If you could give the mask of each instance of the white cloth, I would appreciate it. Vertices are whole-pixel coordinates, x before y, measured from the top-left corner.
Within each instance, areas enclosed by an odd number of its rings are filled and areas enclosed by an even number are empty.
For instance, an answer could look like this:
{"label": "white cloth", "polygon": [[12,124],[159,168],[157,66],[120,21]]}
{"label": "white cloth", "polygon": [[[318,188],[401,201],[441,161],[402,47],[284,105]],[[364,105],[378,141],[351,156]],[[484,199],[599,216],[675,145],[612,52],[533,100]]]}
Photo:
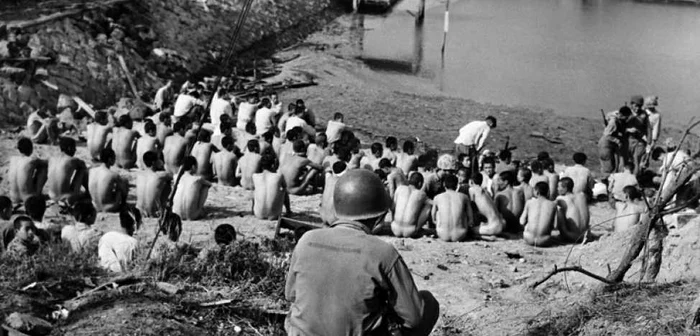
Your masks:
{"label": "white cloth", "polygon": [[71,247],[74,252],[80,252],[87,248],[89,248],[91,244],[97,242],[102,234],[100,231],[96,230],[84,223],[77,222],[75,225],[65,225],[61,231],[61,240],[70,243]]}
{"label": "white cloth", "polygon": [[198,105],[204,105],[204,102],[190,95],[184,94],[180,94],[177,99],[174,106],[174,111],[173,113],[175,117],[181,117],[187,114],[193,106]]}
{"label": "white cloth", "polygon": [[459,136],[455,139],[454,144],[461,144],[467,146],[476,145],[477,149],[482,148],[485,141],[490,131],[490,127],[488,125],[486,121],[473,121],[463,126],[459,131]]}
{"label": "white cloth", "polygon": [[290,116],[286,123],[285,132],[285,133],[292,129],[296,127],[300,127],[307,133],[312,136],[315,136],[315,129],[308,124],[305,120],[297,116]]}
{"label": "white cloth", "polygon": [[99,240],[98,249],[98,253],[100,261],[100,266],[105,269],[115,272],[119,272],[126,271],[121,267],[131,262],[135,256],[135,251],[137,248],[138,242],[135,238],[120,232],[108,232]]}
{"label": "white cloth", "polygon": [[233,116],[233,110],[231,105],[229,101],[216,97],[215,97],[212,102],[210,110],[210,119],[213,126],[213,131],[215,135],[221,134],[220,129],[220,120],[221,116],[225,114],[231,117]]}
{"label": "white cloth", "polygon": [[256,133],[258,135],[263,134],[270,130],[273,126],[273,118],[276,114],[275,111],[269,108],[263,107],[258,110],[255,115],[255,119]]}
{"label": "white cloth", "polygon": [[331,144],[339,140],[340,140],[342,131],[344,130],[346,126],[344,123],[335,121],[334,120],[330,120],[327,125],[326,132],[327,140],[329,144]]}
{"label": "white cloth", "polygon": [[241,102],[239,106],[237,114],[237,122],[236,127],[242,130],[245,130],[246,125],[253,119],[257,109],[257,105],[246,102]]}
{"label": "white cloth", "polygon": [[651,112],[647,110],[649,124],[652,129],[652,139],[650,139],[654,141],[658,140],[658,137],[660,133],[661,121],[661,117],[659,113],[658,112],[654,113]]}

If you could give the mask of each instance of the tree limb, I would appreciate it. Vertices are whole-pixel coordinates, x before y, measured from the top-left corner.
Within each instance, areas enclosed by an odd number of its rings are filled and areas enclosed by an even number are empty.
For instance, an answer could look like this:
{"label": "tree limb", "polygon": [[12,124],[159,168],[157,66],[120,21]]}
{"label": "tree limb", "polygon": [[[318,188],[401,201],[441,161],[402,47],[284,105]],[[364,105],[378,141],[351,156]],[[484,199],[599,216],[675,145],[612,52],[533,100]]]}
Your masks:
{"label": "tree limb", "polygon": [[597,280],[603,282],[607,284],[614,284],[615,282],[598,275],[586,270],[579,266],[575,266],[569,267],[558,268],[555,266],[553,270],[546,276],[540,280],[528,286],[533,289],[545,282],[550,278],[556,274],[559,273],[571,271],[581,273]]}

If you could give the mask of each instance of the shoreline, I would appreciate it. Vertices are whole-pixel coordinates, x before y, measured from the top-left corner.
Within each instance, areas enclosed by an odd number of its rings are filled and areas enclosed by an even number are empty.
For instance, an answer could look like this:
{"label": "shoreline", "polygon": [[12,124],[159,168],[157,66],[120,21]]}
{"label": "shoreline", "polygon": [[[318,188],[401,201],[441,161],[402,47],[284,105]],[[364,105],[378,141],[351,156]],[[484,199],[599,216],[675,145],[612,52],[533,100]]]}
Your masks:
{"label": "shoreline", "polygon": [[[428,146],[443,151],[451,151],[459,129],[467,122],[492,115],[499,119],[499,126],[492,131],[486,144],[487,148],[498,151],[503,146],[508,135],[511,144],[519,147],[514,153],[514,159],[525,159],[535,157],[539,151],[547,150],[558,163],[571,164],[573,152],[581,151],[588,156],[588,165],[593,172],[598,171],[597,143],[603,131],[601,119],[560,115],[552,110],[534,106],[513,106],[485,103],[440,92],[430,85],[416,81],[397,82],[391,77],[375,71],[358,58],[361,47],[358,43],[357,35],[362,26],[358,26],[356,16],[345,14],[330,23],[322,30],[311,35],[296,47],[279,52],[278,57],[299,54],[298,58],[283,65],[283,77],[295,72],[314,78],[320,85],[281,92],[282,101],[290,101],[301,98],[315,111],[317,118],[323,122],[330,119],[336,111],[345,114],[346,122],[355,129],[364,143],[378,142],[383,143],[385,137],[396,136],[401,142],[406,139],[418,137]],[[662,138],[679,136],[681,131],[665,122]],[[530,135],[543,135],[546,139]]]}

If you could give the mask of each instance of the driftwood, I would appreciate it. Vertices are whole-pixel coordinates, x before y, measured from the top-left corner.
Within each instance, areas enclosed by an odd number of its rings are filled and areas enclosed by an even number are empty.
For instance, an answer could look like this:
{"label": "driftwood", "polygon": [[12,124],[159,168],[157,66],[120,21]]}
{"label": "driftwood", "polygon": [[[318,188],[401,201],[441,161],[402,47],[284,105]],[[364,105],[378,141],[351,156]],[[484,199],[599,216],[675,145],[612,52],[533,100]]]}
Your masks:
{"label": "driftwood", "polygon": [[98,7],[115,5],[116,4],[129,2],[131,0],[106,0],[108,1],[97,2],[89,4],[76,4],[67,8],[68,10],[55,13],[32,20],[20,21],[12,21],[7,23],[7,28],[18,28],[22,29],[47,23],[52,21],[79,14],[83,11],[93,9]]}
{"label": "driftwood", "polygon": [[578,266],[558,268],[555,266],[551,272],[541,279],[531,284],[529,287],[534,289],[546,281],[553,276],[558,273],[571,271],[578,272],[600,281],[609,284],[614,284],[614,282],[603,277],[595,274],[582,268]]}
{"label": "driftwood", "polygon": [[127,79],[129,85],[135,98],[140,101],[140,98],[134,82],[128,70],[127,65],[122,55],[117,55],[118,59],[122,69]]}
{"label": "driftwood", "polygon": [[237,299],[223,299],[225,300],[220,300],[212,302],[203,303],[199,304],[199,307],[207,308],[216,307],[224,305],[227,305],[235,302],[239,300]]}

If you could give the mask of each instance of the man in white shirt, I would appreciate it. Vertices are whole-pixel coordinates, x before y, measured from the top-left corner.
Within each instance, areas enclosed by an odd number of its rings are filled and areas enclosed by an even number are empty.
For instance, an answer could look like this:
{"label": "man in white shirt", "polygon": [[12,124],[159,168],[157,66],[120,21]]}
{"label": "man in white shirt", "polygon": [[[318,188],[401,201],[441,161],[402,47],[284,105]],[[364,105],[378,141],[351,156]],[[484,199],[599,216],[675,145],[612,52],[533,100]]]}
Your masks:
{"label": "man in white shirt", "polygon": [[252,121],[258,108],[258,96],[250,96],[247,102],[241,102],[238,107],[237,120],[236,126],[238,129],[245,130],[248,123]]}
{"label": "man in white shirt", "polygon": [[286,123],[286,127],[285,132],[287,132],[292,129],[296,127],[301,127],[304,131],[307,134],[311,137],[314,137],[316,132],[314,128],[307,123],[303,118],[305,111],[303,107],[297,106],[295,110],[294,115],[290,116]]}
{"label": "man in white shirt", "polygon": [[468,154],[470,146],[474,146],[477,152],[482,149],[491,129],[496,128],[497,124],[496,118],[492,116],[488,116],[482,121],[473,121],[460,128],[459,135],[455,140],[456,152]]}
{"label": "man in white shirt", "polygon": [[644,100],[646,107],[646,111],[648,118],[649,125],[652,129],[652,139],[647,139],[650,146],[653,147],[656,143],[658,139],[660,133],[661,123],[661,117],[657,109],[658,103],[658,96],[650,96]]}
{"label": "man in white shirt", "polygon": [[342,113],[335,113],[333,120],[329,120],[327,125],[325,135],[326,133],[328,143],[331,145],[337,141],[340,140],[342,131],[344,130],[346,126],[344,123],[344,117]]}
{"label": "man in white shirt", "polygon": [[103,233],[93,228],[92,227],[96,219],[96,210],[92,203],[88,201],[82,201],[77,203],[73,206],[72,213],[76,223],[73,225],[67,225],[62,228],[61,233],[61,240],[70,244],[73,252],[79,253],[95,247],[102,234]]}
{"label": "man in white shirt", "polygon": [[221,115],[227,115],[231,118],[233,118],[233,110],[231,105],[228,99],[228,95],[224,89],[220,88],[215,95],[212,101],[210,109],[210,119],[213,126],[214,132],[216,135],[219,131],[221,122]]}
{"label": "man in white shirt", "polygon": [[136,255],[136,250],[138,245],[138,241],[132,237],[137,228],[140,223],[140,214],[137,212],[131,212],[125,209],[119,213],[120,222],[120,226],[117,231],[109,232],[103,235],[99,241],[98,248],[99,262],[101,267],[112,272],[122,272],[127,271],[126,266],[131,263]]}
{"label": "man in white shirt", "polygon": [[273,126],[275,123],[275,118],[277,113],[271,109],[272,105],[270,99],[264,97],[261,101],[260,107],[256,113],[255,117],[256,135],[266,134]]}
{"label": "man in white shirt", "polygon": [[172,80],[169,80],[166,85],[158,89],[155,96],[154,101],[155,106],[158,111],[163,111],[165,107],[169,106],[172,102],[173,97],[172,86]]}
{"label": "man in white shirt", "polygon": [[188,114],[192,108],[196,105],[205,106],[205,102],[199,99],[199,94],[196,90],[192,90],[185,94],[181,94],[178,96],[174,106],[174,111],[173,115],[178,119]]}

